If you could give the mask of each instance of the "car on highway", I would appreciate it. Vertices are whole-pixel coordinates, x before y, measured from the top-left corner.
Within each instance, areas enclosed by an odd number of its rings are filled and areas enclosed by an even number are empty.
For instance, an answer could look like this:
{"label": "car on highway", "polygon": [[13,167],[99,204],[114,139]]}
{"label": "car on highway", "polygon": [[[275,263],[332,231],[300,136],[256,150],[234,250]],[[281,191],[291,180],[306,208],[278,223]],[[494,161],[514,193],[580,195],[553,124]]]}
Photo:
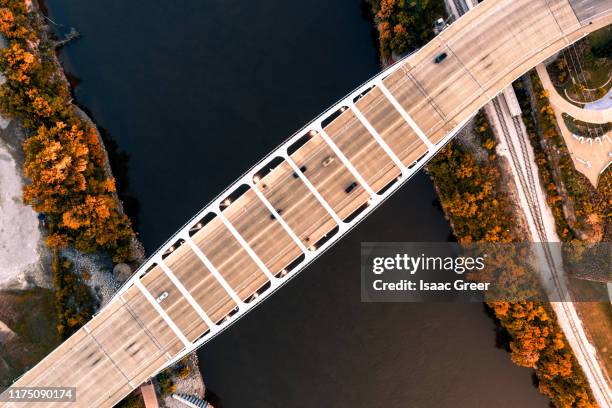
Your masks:
{"label": "car on highway", "polygon": [[163,293],[159,295],[156,299],[157,303],[160,303],[168,297],[168,292],[164,291]]}
{"label": "car on highway", "polygon": [[330,156],[329,156],[323,160],[322,165],[323,167],[327,167],[334,161],[334,157]]}
{"label": "car on highway", "polygon": [[441,63],[447,57],[447,53],[445,52],[443,52],[435,57],[434,62],[437,64]]}
{"label": "car on highway", "polygon": [[345,192],[348,194],[352,192],[358,185],[356,182],[352,182],[349,186],[346,187]]}

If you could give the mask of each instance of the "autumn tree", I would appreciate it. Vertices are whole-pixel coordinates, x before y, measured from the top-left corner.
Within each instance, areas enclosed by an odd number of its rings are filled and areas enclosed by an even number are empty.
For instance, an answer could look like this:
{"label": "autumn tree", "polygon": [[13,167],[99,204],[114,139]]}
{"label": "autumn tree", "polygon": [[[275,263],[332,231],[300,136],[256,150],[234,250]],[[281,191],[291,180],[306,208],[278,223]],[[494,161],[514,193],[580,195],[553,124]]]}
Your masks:
{"label": "autumn tree", "polygon": [[60,73],[61,68],[56,61],[53,47],[40,37],[37,16],[26,9],[25,2],[18,0],[0,0],[0,33],[9,39],[9,46],[0,51],[0,68],[8,80],[0,87],[0,108],[4,114],[15,118],[20,121],[29,134],[23,145],[25,155],[24,172],[31,182],[24,187],[24,201],[47,216],[49,228],[47,243],[55,249],[72,243],[80,250],[93,251],[101,249],[110,251],[116,261],[124,261],[129,255],[130,242],[133,234],[129,221],[126,216],[120,213],[117,204],[115,183],[106,170],[105,152],[95,129],[75,112],[67,84]]}
{"label": "autumn tree", "polygon": [[420,47],[433,37],[433,24],[436,18],[445,17],[444,3],[439,0],[422,0],[417,2],[404,0],[370,0],[372,10],[379,33],[380,52],[386,59],[394,52],[400,54]]}

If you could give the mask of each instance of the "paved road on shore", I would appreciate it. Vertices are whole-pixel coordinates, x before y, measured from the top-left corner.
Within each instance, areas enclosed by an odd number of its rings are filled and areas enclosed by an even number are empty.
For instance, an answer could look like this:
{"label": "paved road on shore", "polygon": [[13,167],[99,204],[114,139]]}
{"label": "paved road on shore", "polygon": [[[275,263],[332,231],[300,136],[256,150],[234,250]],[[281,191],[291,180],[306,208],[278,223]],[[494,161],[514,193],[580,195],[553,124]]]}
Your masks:
{"label": "paved road on shore", "polygon": [[610,4],[603,1],[593,0],[570,0],[571,5],[576,15],[580,21],[587,21],[597,16],[602,15],[609,11]]}

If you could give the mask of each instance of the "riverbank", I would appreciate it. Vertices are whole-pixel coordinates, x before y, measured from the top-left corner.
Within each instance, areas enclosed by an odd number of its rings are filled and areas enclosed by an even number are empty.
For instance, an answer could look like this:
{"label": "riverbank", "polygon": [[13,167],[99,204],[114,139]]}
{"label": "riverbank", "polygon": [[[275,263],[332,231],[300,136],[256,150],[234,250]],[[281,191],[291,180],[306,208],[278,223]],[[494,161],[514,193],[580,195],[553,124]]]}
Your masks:
{"label": "riverbank", "polygon": [[115,181],[105,168],[105,153],[94,129],[85,121],[80,118],[73,104],[68,83],[55,54],[57,42],[51,39],[48,27],[34,4],[10,0],[2,10],[0,31],[8,43],[0,56],[0,68],[7,78],[1,89],[1,108],[4,115],[18,120],[28,136],[23,144],[24,158],[24,174],[30,181],[24,188],[23,200],[37,211],[44,214],[48,234],[46,241],[50,247],[59,248],[72,245],[83,252],[106,251],[112,254],[114,262],[120,262],[130,257],[130,240],[134,235],[128,219],[122,214],[114,197]]}
{"label": "riverbank", "polygon": [[[427,168],[436,186],[445,213],[449,219],[459,242],[468,243],[479,241],[494,242],[513,242],[525,240],[524,222],[516,194],[509,194],[507,181],[503,182],[503,169],[508,166],[495,150],[497,141],[486,115],[481,111],[477,117],[472,135],[465,133],[463,139],[454,140],[429,163]],[[514,362],[518,365],[534,369],[540,391],[549,397],[555,406],[594,406],[595,402],[584,374],[555,318],[555,314],[549,304],[533,302],[489,302],[497,320],[511,338],[508,349]],[[373,10],[381,39],[389,37],[386,30],[380,26],[388,16],[380,14],[389,4],[372,0]],[[398,5],[396,9],[390,8],[388,14],[399,14],[403,12],[402,7]],[[428,31],[433,27],[434,20],[430,19]],[[426,36],[419,33],[411,33],[416,36]],[[381,53],[385,54],[385,49],[381,47]]]}
{"label": "riverbank", "polygon": [[[66,248],[60,253],[74,264],[74,269],[89,272],[87,283],[97,296],[100,308],[105,306],[122,284],[132,274],[127,272],[126,264],[122,262],[117,265],[107,254],[98,251],[92,254],[84,253],[76,248]],[[199,370],[197,355],[193,353],[178,364],[163,371],[154,383],[157,394],[162,394],[164,389],[161,379],[163,377],[169,390],[203,397],[205,393],[205,385]],[[101,164],[108,178],[114,180],[113,171],[109,154],[104,145],[104,141],[96,124],[87,113],[73,102],[74,113],[95,133],[96,143],[103,147],[100,152],[102,157]],[[129,257],[120,259],[127,262],[131,271],[135,271],[146,259],[144,247],[133,232],[129,240]],[[169,396],[162,396],[159,402],[161,407],[172,408],[182,408],[181,404]],[[119,215],[128,219],[116,189],[112,189],[111,193]],[[60,69],[63,80],[73,96],[75,96],[64,70]],[[139,398],[130,400],[128,396],[128,404],[134,403],[138,407],[142,402]],[[52,28],[47,25],[45,29],[48,35],[52,35]],[[44,16],[44,4],[36,11]],[[61,67],[61,63],[55,53],[57,67]]]}
{"label": "riverbank", "polygon": [[21,198],[24,181],[22,169],[23,158],[20,146],[24,133],[15,121],[9,121],[4,128],[0,127],[0,387],[9,386],[14,378],[41,359],[54,347],[59,343],[56,328],[56,320],[51,278],[51,253],[46,246],[37,215],[30,207],[24,204]]}
{"label": "riverbank", "polygon": [[[61,328],[60,337],[64,338],[88,320],[95,311],[91,306],[106,304],[119,286],[131,274],[113,266],[127,261],[133,271],[145,260],[144,251],[132,230],[117,193],[107,153],[99,132],[92,120],[72,102],[69,83],[56,55],[56,42],[40,8],[36,3],[10,0],[0,4],[0,30],[7,41],[0,63],[6,76],[2,90],[2,114],[13,119],[6,135],[15,156],[0,155],[2,189],[0,250],[6,252],[9,265],[0,269],[0,277],[16,288],[38,292],[41,286],[52,287],[55,292],[55,307],[60,322],[36,333],[38,337],[57,339],[56,327]],[[38,361],[30,358],[27,363],[10,364],[0,355],[0,366],[11,369],[10,374],[2,377],[9,380]],[[14,350],[28,349],[30,342],[35,340],[15,329],[17,336],[2,336],[12,341],[10,348]],[[200,376],[195,356],[188,363],[193,375]],[[17,290],[13,302],[25,297],[31,300],[32,294]],[[58,344],[54,341],[39,353],[39,359]],[[17,322],[25,319],[23,313],[6,317]],[[75,295],[83,292],[78,285],[86,285],[87,299]],[[5,310],[20,310],[10,306],[11,297],[6,297]],[[44,264],[44,271],[32,268]],[[80,310],[79,301],[88,303]],[[73,276],[68,280],[61,277],[67,274]],[[47,316],[49,322],[56,320]]]}
{"label": "riverbank", "polygon": [[[507,187],[512,180],[503,181],[502,169],[508,165],[505,157],[497,155],[495,148],[497,142],[486,116],[480,112],[481,119],[475,128],[472,137],[489,154],[485,162],[475,159],[476,155],[466,149],[461,141],[454,141],[429,163],[428,169],[440,194],[443,209],[453,224],[455,233],[459,242],[522,242],[529,233],[519,226],[524,224],[516,194],[509,194]],[[520,301],[516,302],[488,302],[497,320],[511,338],[508,349],[512,359],[518,365],[534,369],[539,390],[549,397],[555,406],[592,406],[594,401],[585,377],[556,319],[550,303]],[[463,204],[470,201],[475,210],[466,214]],[[468,200],[475,195],[479,196],[477,200]],[[470,176],[465,177],[468,168]]]}
{"label": "riverbank", "polygon": [[[27,135],[17,121],[0,115],[0,327],[0,387],[7,386],[28,367],[40,360],[59,342],[55,326],[56,318],[54,313],[51,274],[51,253],[45,244],[43,231],[37,213],[22,201],[22,191],[26,182],[23,172],[24,155],[21,146]],[[8,44],[0,35],[0,49],[4,49]],[[6,83],[6,77],[0,73],[0,84]]]}

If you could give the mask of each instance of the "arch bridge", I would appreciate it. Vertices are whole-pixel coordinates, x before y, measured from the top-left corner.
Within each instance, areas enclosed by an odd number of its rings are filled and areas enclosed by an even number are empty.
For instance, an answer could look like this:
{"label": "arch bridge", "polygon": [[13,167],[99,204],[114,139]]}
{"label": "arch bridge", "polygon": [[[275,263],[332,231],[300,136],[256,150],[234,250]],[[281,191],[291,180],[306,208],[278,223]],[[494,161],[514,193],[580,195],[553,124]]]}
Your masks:
{"label": "arch bridge", "polygon": [[289,281],[388,198],[427,163],[479,109],[525,72],[585,35],[612,22],[611,2],[603,0],[485,0],[416,52],[389,67],[340,100],[264,158],[191,219],[151,257],[92,320],[17,381],[14,386],[76,386],[78,407],[112,406],[146,380],[216,336]]}

